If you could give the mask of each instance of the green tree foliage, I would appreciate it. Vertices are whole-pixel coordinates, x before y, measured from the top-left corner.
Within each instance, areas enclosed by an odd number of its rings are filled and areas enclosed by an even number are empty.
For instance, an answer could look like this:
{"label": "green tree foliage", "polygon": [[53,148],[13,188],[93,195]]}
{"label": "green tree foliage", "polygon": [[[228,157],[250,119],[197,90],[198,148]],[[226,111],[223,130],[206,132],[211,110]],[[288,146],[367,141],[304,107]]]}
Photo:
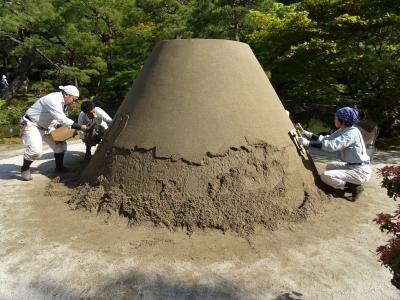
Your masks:
{"label": "green tree foliage", "polygon": [[44,82],[49,86],[70,83],[79,85],[84,97],[99,94],[102,101],[111,108],[116,109],[143,65],[150,51],[159,40],[189,38],[213,38],[239,40],[250,44],[281,98],[293,100],[299,103],[314,103],[334,105],[340,103],[357,106],[368,111],[368,115],[387,130],[399,113],[399,54],[400,5],[396,1],[380,0],[311,0],[278,2],[273,0],[98,0],[1,0],[0,5],[0,73],[7,74],[13,88],[8,95],[15,93],[26,76],[34,86]]}
{"label": "green tree foliage", "polygon": [[209,38],[219,38],[235,40],[239,41],[243,39],[247,33],[248,27],[248,18],[247,18],[249,10],[265,6],[273,1],[247,0],[216,0],[212,1],[204,0],[195,1],[189,21],[188,25],[194,33],[194,37]]}
{"label": "green tree foliage", "polygon": [[298,3],[287,6],[277,3],[273,7],[273,11],[268,13],[254,11],[249,14],[258,28],[250,35],[251,44],[263,65],[270,72],[272,82],[282,97],[300,102],[355,105],[367,111],[370,118],[374,119],[387,132],[392,122],[399,114],[400,89],[396,88],[400,79],[399,66],[400,44],[400,6],[397,1],[377,0],[304,0]]}
{"label": "green tree foliage", "polygon": [[[115,0],[101,1],[94,0],[84,1],[73,0],[69,1],[40,0],[24,1],[5,1],[0,9],[0,21],[2,25],[0,33],[1,47],[0,52],[3,58],[3,67],[4,73],[14,73],[21,57],[33,46],[38,49],[29,72],[30,81],[43,80],[50,80],[56,87],[60,83],[71,83],[85,87],[94,93],[104,84],[105,88],[114,87],[118,89],[132,81],[142,63],[145,54],[143,42],[149,38],[146,26],[141,23],[141,19],[145,17],[136,6],[135,1],[120,1]],[[120,72],[131,74],[129,78],[122,76],[123,83],[117,81],[121,76]],[[123,46],[129,41],[132,51]],[[136,38],[132,38],[132,31]],[[121,57],[126,60],[121,62]]]}

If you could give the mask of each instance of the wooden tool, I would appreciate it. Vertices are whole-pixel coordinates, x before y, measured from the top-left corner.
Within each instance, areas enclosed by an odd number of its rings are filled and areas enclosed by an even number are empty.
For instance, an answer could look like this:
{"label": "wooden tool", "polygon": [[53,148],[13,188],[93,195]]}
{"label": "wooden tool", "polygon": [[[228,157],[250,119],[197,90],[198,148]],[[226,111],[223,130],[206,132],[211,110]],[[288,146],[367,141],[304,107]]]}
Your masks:
{"label": "wooden tool", "polygon": [[291,139],[294,144],[299,155],[305,157],[305,151],[303,147],[299,144],[297,138],[298,138],[298,134],[295,129],[293,129],[288,132],[288,133]]}
{"label": "wooden tool", "polygon": [[50,134],[54,140],[54,141],[59,142],[65,141],[71,138],[77,134],[77,130],[70,128],[64,127],[60,127],[50,132]]}
{"label": "wooden tool", "polygon": [[301,124],[300,123],[296,123],[295,126],[296,131],[298,135],[298,136],[302,136],[302,135],[304,131],[304,130]]}
{"label": "wooden tool", "polygon": [[298,137],[300,137],[304,130],[300,124],[300,123],[295,124],[295,129],[290,130],[288,133],[291,139],[294,144],[299,155],[302,159],[306,166],[307,165],[308,165],[314,176],[318,176],[318,171],[314,162],[307,148],[304,147],[298,143]]}

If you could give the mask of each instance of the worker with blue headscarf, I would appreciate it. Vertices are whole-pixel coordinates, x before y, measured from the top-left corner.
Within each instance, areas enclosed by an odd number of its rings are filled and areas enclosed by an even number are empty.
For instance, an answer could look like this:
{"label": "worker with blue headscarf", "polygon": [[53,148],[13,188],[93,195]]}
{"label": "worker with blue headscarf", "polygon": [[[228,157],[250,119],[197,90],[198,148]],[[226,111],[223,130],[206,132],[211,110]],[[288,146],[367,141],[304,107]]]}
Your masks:
{"label": "worker with blue headscarf", "polygon": [[372,172],[370,164],[370,158],[367,153],[364,141],[358,128],[354,126],[358,119],[358,111],[349,107],[342,107],[336,111],[334,122],[337,129],[333,134],[327,136],[317,135],[307,131],[303,131],[302,136],[298,140],[299,144],[305,146],[318,148],[324,152],[337,153],[341,161],[327,164],[326,171],[320,175],[323,182],[336,189],[342,189],[352,193],[351,201],[356,201],[360,196],[363,190],[362,185],[370,180]]}

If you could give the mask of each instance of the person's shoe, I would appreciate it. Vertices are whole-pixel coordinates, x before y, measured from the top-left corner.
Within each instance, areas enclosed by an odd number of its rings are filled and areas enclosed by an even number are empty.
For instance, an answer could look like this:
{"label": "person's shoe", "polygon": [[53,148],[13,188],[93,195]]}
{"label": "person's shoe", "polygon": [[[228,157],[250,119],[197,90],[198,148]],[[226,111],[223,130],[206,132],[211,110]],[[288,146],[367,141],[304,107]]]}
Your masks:
{"label": "person's shoe", "polygon": [[345,198],[345,191],[341,189],[336,189],[328,185],[327,184],[322,182],[322,188],[326,193],[330,194],[335,198]]}
{"label": "person's shoe", "polygon": [[364,190],[363,186],[358,184],[355,184],[347,182],[345,187],[346,189],[346,191],[351,192],[352,195],[350,199],[349,200],[353,202],[357,201],[360,197],[360,196]]}
{"label": "person's shoe", "polygon": [[21,176],[24,181],[28,181],[32,180],[32,176],[30,170],[31,169],[26,169],[28,170],[21,171]]}

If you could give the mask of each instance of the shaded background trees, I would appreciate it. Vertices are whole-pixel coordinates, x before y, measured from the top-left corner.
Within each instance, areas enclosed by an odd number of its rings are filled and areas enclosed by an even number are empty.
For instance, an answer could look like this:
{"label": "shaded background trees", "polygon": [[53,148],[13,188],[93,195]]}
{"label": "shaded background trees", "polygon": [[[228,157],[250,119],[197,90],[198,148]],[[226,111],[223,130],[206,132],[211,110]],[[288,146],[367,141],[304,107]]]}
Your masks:
{"label": "shaded background trees", "polygon": [[369,117],[379,123],[383,128],[385,133],[389,133],[390,125],[399,114],[399,90],[395,85],[399,80],[399,56],[400,4],[395,1],[371,1],[367,0],[353,1],[305,0],[291,6],[275,5],[273,10],[267,14],[252,11],[251,16],[257,25],[257,29],[251,34],[251,43],[264,67],[270,70],[272,82],[282,97],[310,103],[317,103],[354,105],[366,111]]}
{"label": "shaded background trees", "polygon": [[[142,67],[147,56],[157,41],[165,39],[194,38],[217,38],[237,40],[249,43],[281,98],[304,108],[311,104],[326,105],[331,108],[338,104],[355,105],[381,126],[383,134],[392,134],[392,125],[400,112],[399,65],[400,45],[400,5],[397,1],[379,0],[311,0],[278,2],[271,0],[109,0],[72,0],[68,1],[52,0],[2,0],[0,4],[0,73],[8,75],[10,86],[2,91],[3,107],[26,106],[40,94],[50,91],[60,84],[71,83],[79,85],[83,98],[98,94],[108,110],[116,109]],[[30,81],[30,92],[25,98],[20,96],[18,90],[27,77]],[[292,113],[296,119],[296,108]]]}

